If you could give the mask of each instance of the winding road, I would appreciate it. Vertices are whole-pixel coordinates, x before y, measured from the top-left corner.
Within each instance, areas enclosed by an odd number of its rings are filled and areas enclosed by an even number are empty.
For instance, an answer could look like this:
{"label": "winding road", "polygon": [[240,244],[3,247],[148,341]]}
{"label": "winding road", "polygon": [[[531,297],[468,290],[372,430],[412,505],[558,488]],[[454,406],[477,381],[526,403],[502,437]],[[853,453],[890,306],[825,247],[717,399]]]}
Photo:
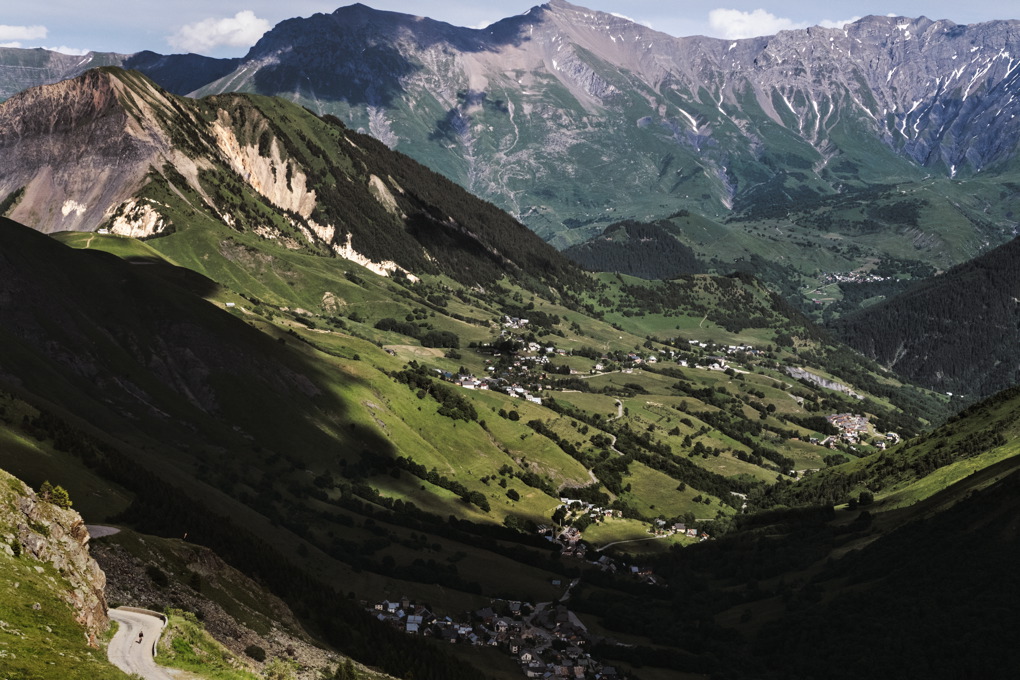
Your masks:
{"label": "winding road", "polygon": [[654,540],[668,538],[672,535],[658,535],[644,538],[626,539],[615,541],[598,548],[596,548],[596,552],[601,552],[615,545],[632,542]]}
{"label": "winding road", "polygon": [[86,527],[89,532],[91,539],[100,538],[120,533],[120,529],[115,527],[103,525],[86,525]]}
{"label": "winding road", "polygon": [[[153,651],[162,631],[163,620],[156,615],[120,608],[108,610],[109,617],[120,624],[108,647],[108,658],[116,666],[129,675],[136,674],[147,680],[176,680],[165,669],[157,665],[153,658]],[[144,635],[139,642],[139,632]]]}

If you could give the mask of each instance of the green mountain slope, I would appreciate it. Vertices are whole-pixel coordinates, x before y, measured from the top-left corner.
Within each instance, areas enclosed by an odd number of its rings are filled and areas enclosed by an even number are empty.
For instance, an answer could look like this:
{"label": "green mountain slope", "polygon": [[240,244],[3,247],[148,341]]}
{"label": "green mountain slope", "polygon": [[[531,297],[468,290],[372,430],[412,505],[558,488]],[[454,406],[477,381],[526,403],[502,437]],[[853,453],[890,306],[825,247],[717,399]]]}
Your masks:
{"label": "green mountain slope", "polygon": [[[268,98],[228,96],[197,102],[171,95],[137,73],[111,68],[92,71],[77,79],[23,93],[0,106],[0,146],[10,151],[10,161],[0,176],[0,194],[11,197],[4,206],[10,216],[42,231],[92,231],[102,226],[113,233],[141,237],[172,234],[179,224],[191,224],[202,218],[306,251],[352,259],[380,271],[442,272],[464,282],[489,282],[510,271],[521,278],[568,277],[572,269],[555,252],[502,212],[458,189],[446,180],[367,137],[348,130],[335,119],[321,119],[296,106]],[[48,115],[64,116],[58,130],[49,130],[32,122]],[[74,153],[74,163],[54,165],[53,145]],[[91,180],[91,172],[103,173],[107,182],[101,187]],[[53,186],[54,172],[66,181]]]}
{"label": "green mountain slope", "polygon": [[[875,504],[870,510],[895,510],[916,504],[935,503],[947,487],[973,490],[975,484],[988,483],[992,477],[976,475],[980,470],[994,470],[995,480],[1011,473],[1020,460],[1017,456],[1020,433],[1016,408],[1018,388],[1011,388],[968,408],[928,434],[909,440],[889,450],[821,471],[794,486],[775,487],[763,505],[778,503],[786,505],[857,503],[862,494]],[[959,490],[954,500],[959,500]]]}
{"label": "green mountain slope", "polygon": [[690,248],[673,236],[676,232],[670,222],[664,221],[659,223],[645,224],[634,222],[624,222],[611,225],[598,237],[566,249],[563,254],[590,270],[618,272],[647,279],[672,279],[686,274],[703,273],[704,267],[696,258]]}
{"label": "green mountain slope", "polygon": [[[646,633],[658,645],[626,650],[605,648],[600,651],[627,667],[658,666],[684,672],[770,678],[855,677],[879,667],[909,678],[954,678],[980,668],[993,677],[1007,677],[1017,657],[1011,638],[1018,629],[1002,605],[1014,597],[1020,582],[1011,566],[1020,549],[1016,525],[1017,486],[1020,475],[1017,441],[1017,389],[1012,389],[971,408],[932,433],[868,457],[816,473],[796,483],[774,485],[763,498],[752,493],[749,514],[738,517],[739,532],[652,561],[656,573],[671,583],[671,597],[645,598],[636,594],[611,601],[598,592],[585,593],[574,605],[580,611],[601,615],[610,630]],[[956,644],[974,650],[979,659],[963,658]],[[850,497],[851,505],[832,508]]]}
{"label": "green mountain slope", "polygon": [[756,275],[819,321],[834,320],[904,292],[915,283],[985,253],[1011,236],[1013,229],[1012,207],[1016,192],[1012,180],[1001,178],[992,181],[952,182],[933,179],[860,189],[849,188],[835,196],[799,199],[794,205],[775,205],[766,195],[725,220],[713,221],[682,211],[666,219],[647,223],[622,223],[609,226],[601,236],[563,251],[590,269],[659,278],[678,270],[672,262],[689,262],[692,255],[710,271],[722,273],[741,271]]}
{"label": "green mountain slope", "polygon": [[903,375],[933,388],[980,397],[1015,384],[1020,378],[1020,313],[1016,297],[1020,294],[1020,274],[1016,263],[1020,254],[1020,241],[1013,241],[921,284],[888,301],[839,320],[834,326],[835,331],[853,346]]}
{"label": "green mountain slope", "polygon": [[[952,678],[978,673],[991,677],[1007,677],[1020,661],[1012,641],[1020,630],[1002,604],[1016,599],[1020,585],[1011,566],[1020,555],[1016,530],[1018,475],[1015,471],[986,488],[969,494],[950,510],[919,521],[840,560],[815,578],[802,599],[792,601],[790,609],[800,609],[765,629],[757,642],[773,673],[761,677],[811,677],[852,678],[876,668],[902,678]],[[821,593],[822,603],[809,605]],[[866,658],[854,650],[868,649]],[[896,630],[895,640],[887,632]],[[828,625],[839,620],[839,627]]]}
{"label": "green mountain slope", "polygon": [[[20,255],[5,262],[4,371],[8,388],[41,406],[12,409],[7,438],[33,442],[33,473],[61,479],[75,493],[102,478],[116,482],[98,490],[109,499],[136,496],[121,518],[153,531],[210,544],[277,590],[331,642],[366,662],[399,670],[401,662],[361,646],[336,628],[335,613],[312,606],[312,591],[292,586],[297,573],[343,582],[355,593],[402,592],[454,608],[469,607],[494,594],[538,600],[556,595],[548,581],[584,567],[549,559],[547,543],[516,531],[552,519],[561,493],[613,504],[622,516],[608,520],[573,519],[598,545],[647,536],[656,516],[696,522],[706,531],[725,531],[741,494],[774,481],[783,470],[823,467],[829,451],[803,440],[824,422],[811,413],[854,408],[846,398],[810,383],[795,385],[777,366],[795,359],[790,349],[766,348],[767,340],[796,344],[817,373],[810,355],[827,356],[807,322],[794,316],[752,280],[695,277],[665,285],[608,277],[592,282],[589,306],[607,317],[605,322],[539,297],[527,302],[519,288],[476,294],[426,281],[400,285],[353,264],[264,244],[261,250],[202,250],[204,227],[194,226],[193,258],[212,273],[244,272],[223,280],[241,289],[289,270],[300,286],[276,286],[273,301],[250,299],[155,258],[156,249],[175,243],[166,237],[142,244],[111,236],[65,235],[80,251],[7,221],[3,251]],[[549,360],[567,371],[522,372],[523,384],[542,395],[542,406],[493,391],[463,391],[415,365],[481,374],[496,357],[484,348],[430,349],[408,332],[431,326],[488,343],[500,341],[497,318],[525,312],[533,319],[522,334],[569,350]],[[919,426],[879,395],[861,404],[867,412],[911,430]],[[346,306],[293,311],[303,300],[322,301],[316,286],[327,283]],[[455,570],[431,561],[435,543],[456,559]],[[707,369],[716,353],[728,354],[731,372]],[[762,355],[728,350],[737,342],[762,343]],[[450,674],[445,662],[422,661],[418,671]],[[655,342],[623,330],[624,322],[663,338]],[[377,328],[383,319],[407,319],[405,327]],[[448,309],[428,300],[445,289]],[[356,612],[346,613],[347,626],[360,626]],[[95,250],[98,246],[121,252],[126,260]],[[649,548],[690,540],[678,536]],[[608,594],[625,585],[601,584]],[[637,354],[658,362],[636,364]],[[458,319],[490,318],[482,325]]]}

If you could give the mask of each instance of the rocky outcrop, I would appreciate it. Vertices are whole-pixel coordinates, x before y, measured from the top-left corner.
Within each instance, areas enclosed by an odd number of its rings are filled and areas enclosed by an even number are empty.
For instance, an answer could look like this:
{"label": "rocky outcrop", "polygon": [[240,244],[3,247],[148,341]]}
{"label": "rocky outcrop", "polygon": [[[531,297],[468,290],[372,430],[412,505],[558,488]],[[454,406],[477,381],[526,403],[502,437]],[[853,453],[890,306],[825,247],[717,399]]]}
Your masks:
{"label": "rocky outcrop", "polygon": [[857,399],[865,398],[849,387],[839,382],[824,377],[798,367],[788,366],[784,368],[786,373],[795,379],[800,380],[805,380],[821,387],[846,394]]}
{"label": "rocky outcrop", "polygon": [[89,533],[81,516],[73,510],[60,508],[39,498],[28,486],[0,470],[0,496],[4,497],[0,505],[0,549],[11,555],[19,554],[49,564],[62,575],[63,583],[57,583],[58,594],[74,609],[76,620],[82,625],[91,644],[95,644],[97,637],[108,628],[107,605],[105,594],[106,576],[89,553]]}
{"label": "rocky outcrop", "polygon": [[120,206],[142,184],[159,147],[158,129],[145,129],[130,117],[120,101],[119,83],[103,71],[91,71],[80,79],[26,91],[0,105],[0,153],[5,161],[0,177],[0,196],[24,188],[24,194],[9,217],[47,233],[93,229],[108,217],[111,206]]}

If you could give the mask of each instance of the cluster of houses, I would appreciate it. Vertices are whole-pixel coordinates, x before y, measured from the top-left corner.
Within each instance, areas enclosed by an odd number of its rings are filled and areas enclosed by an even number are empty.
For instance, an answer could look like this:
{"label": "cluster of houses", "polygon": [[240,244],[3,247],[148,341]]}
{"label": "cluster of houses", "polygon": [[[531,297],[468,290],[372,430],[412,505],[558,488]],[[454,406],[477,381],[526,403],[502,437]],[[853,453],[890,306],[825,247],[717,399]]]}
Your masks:
{"label": "cluster of houses", "polygon": [[593,644],[604,640],[593,638],[579,619],[563,605],[550,603],[531,604],[519,601],[494,601],[492,606],[465,613],[455,618],[436,615],[427,606],[417,604],[405,597],[398,601],[385,600],[366,607],[376,618],[410,635],[421,635],[450,643],[499,648],[519,662],[523,675],[530,678],[569,678],[593,680],[615,680],[625,676],[614,668],[595,659],[585,650]]}
{"label": "cluster of houses", "polygon": [[866,433],[870,424],[866,416],[848,413],[842,413],[840,414],[834,414],[826,416],[826,420],[835,427],[845,432]]}
{"label": "cluster of houses", "polygon": [[[855,444],[860,442],[869,430],[869,419],[865,416],[848,413],[828,415],[826,420],[841,431],[839,435],[831,435],[820,441],[812,437],[810,442],[831,448],[836,448],[838,444],[843,443]],[[884,441],[877,442],[876,446],[882,449],[891,444],[899,443],[900,437],[895,431],[884,434]]]}
{"label": "cluster of houses", "polygon": [[823,284],[841,283],[869,283],[886,281],[890,278],[862,272],[852,272],[848,273],[826,273],[822,276],[821,280]]}
{"label": "cluster of houses", "polygon": [[[495,363],[488,361],[486,371],[490,376],[481,378],[471,375],[457,375],[441,372],[443,378],[467,389],[485,389],[496,390],[540,404],[542,399],[530,393],[548,388],[540,383],[550,377],[544,372],[552,357],[569,355],[568,350],[529,341],[509,361],[502,359],[500,351],[493,352]],[[626,355],[612,357],[605,355],[595,361],[588,373],[597,374],[616,369],[628,374],[643,365],[654,365],[660,362],[676,363],[681,366],[688,366],[687,353],[667,348],[642,353],[629,351]],[[705,350],[718,352],[721,356],[712,356],[699,362],[700,367],[722,371],[727,369],[727,357],[738,355],[743,358],[762,355],[761,351],[750,345],[719,345],[689,339],[690,346]],[[500,337],[505,338],[520,339],[514,331],[528,328],[529,319],[505,316],[501,320]],[[571,368],[570,374],[575,375],[581,372]]]}
{"label": "cluster of houses", "polygon": [[762,352],[750,345],[743,344],[741,345],[716,345],[713,343],[707,343],[695,340],[689,340],[688,343],[693,346],[696,346],[702,349],[707,349],[711,348],[714,351],[719,351],[729,355],[734,355],[739,353],[754,356],[760,355]]}
{"label": "cluster of houses", "polygon": [[684,522],[678,522],[670,523],[662,519],[656,519],[653,523],[652,533],[659,536],[681,535],[692,538],[696,538],[702,541],[708,540],[711,536],[703,531],[699,532],[695,527],[688,527]]}
{"label": "cluster of houses", "polygon": [[378,619],[409,634],[419,635],[453,643],[497,646],[508,641],[514,635],[520,635],[522,628],[521,616],[534,610],[532,605],[520,602],[507,602],[507,616],[497,617],[491,608],[460,617],[456,620],[448,616],[443,617],[435,614],[426,606],[417,604],[405,597],[398,601],[384,600],[373,605],[372,612]]}
{"label": "cluster of houses", "polygon": [[518,330],[526,328],[529,324],[529,320],[516,317],[507,316],[505,315],[502,322],[502,327],[505,329],[511,329]]}
{"label": "cluster of houses", "polygon": [[[587,516],[592,520],[597,522],[614,517],[620,518],[622,515],[621,511],[602,507],[590,502],[581,500],[564,497],[559,498],[560,503],[556,510],[562,509],[568,512],[573,512],[576,519],[582,516]],[[579,534],[574,540],[579,540]],[[569,530],[574,527],[568,527]]]}
{"label": "cluster of houses", "polygon": [[[582,532],[568,522],[560,530],[551,525],[542,524],[537,526],[537,532],[561,547],[561,557],[587,561],[604,572],[615,574],[629,574],[638,580],[655,585],[664,585],[663,581],[655,576],[650,568],[630,565],[622,560],[606,555],[600,555],[597,560],[588,560],[588,547],[582,540]],[[592,503],[579,500],[560,497],[561,504],[557,507],[574,513],[574,519],[584,516],[596,521],[623,516],[620,511],[600,507]],[[681,523],[675,523],[668,526],[665,520],[655,520],[650,533],[663,536],[681,534],[707,541],[709,536]]]}
{"label": "cluster of houses", "polygon": [[479,378],[470,374],[456,374],[446,371],[435,369],[441,379],[466,389],[499,391],[513,397],[520,398],[533,403],[541,405],[543,399],[532,394],[533,385],[524,386],[505,377],[485,377]]}

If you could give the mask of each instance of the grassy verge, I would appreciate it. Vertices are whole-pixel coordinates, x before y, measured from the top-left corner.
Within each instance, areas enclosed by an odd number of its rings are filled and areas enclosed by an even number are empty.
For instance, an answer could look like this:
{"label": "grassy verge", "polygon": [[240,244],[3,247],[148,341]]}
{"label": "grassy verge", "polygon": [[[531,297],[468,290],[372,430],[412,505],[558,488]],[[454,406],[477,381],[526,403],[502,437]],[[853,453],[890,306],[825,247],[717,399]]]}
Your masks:
{"label": "grassy verge", "polygon": [[169,610],[168,623],[159,642],[158,653],[159,662],[163,665],[195,673],[213,680],[257,680],[260,676],[248,669],[248,663],[238,657],[211,637],[193,613],[177,610]]}

